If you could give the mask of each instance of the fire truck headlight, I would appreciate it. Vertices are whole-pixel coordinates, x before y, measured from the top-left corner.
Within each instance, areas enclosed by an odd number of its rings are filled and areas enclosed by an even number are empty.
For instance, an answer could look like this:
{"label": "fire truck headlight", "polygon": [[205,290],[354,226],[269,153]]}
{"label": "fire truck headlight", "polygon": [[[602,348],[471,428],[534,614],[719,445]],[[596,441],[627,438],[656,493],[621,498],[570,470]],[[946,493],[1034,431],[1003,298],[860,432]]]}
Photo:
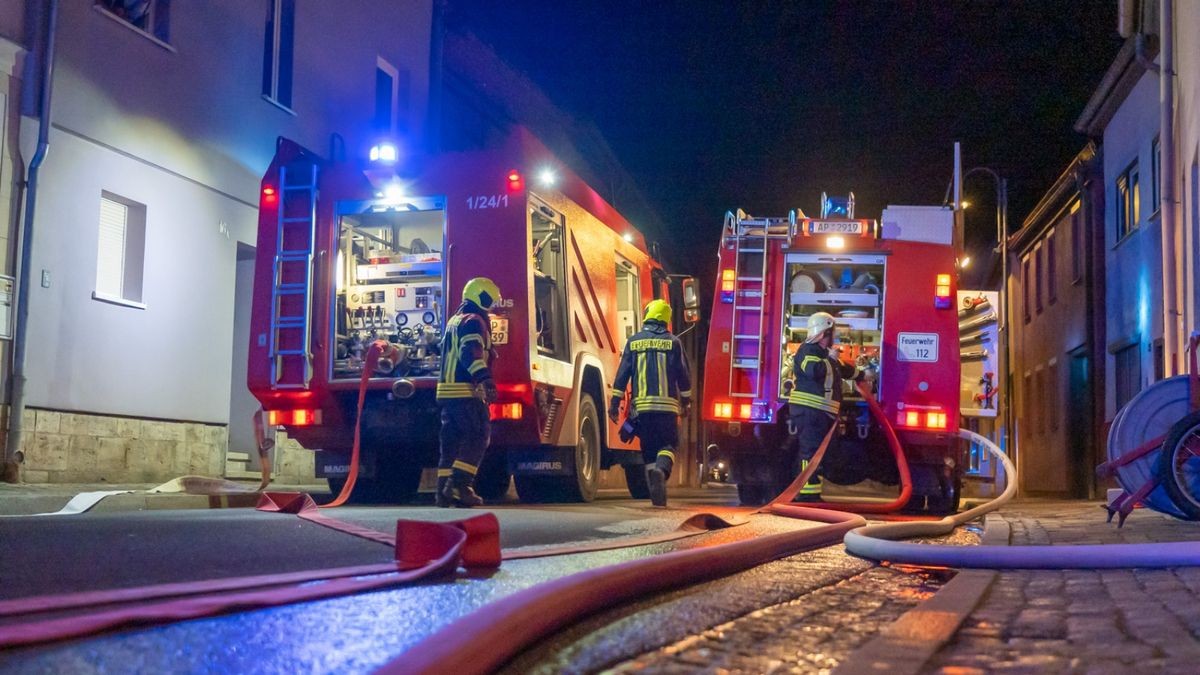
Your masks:
{"label": "fire truck headlight", "polygon": [[396,145],[392,143],[384,142],[372,146],[369,153],[369,157],[370,161],[391,164],[395,163],[398,159],[398,149]]}
{"label": "fire truck headlight", "polygon": [[839,236],[828,236],[826,239],[826,247],[832,249],[843,249],[845,245],[845,241],[843,237]]}

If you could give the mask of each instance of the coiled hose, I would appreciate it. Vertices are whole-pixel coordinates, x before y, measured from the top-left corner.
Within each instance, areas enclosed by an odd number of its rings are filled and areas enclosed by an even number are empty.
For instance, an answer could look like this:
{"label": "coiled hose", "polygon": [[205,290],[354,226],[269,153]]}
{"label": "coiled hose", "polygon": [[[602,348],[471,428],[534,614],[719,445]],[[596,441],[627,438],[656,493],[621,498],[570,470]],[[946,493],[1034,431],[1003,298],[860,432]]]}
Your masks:
{"label": "coiled hose", "polygon": [[1200,565],[1200,542],[1184,542],[1092,545],[1026,546],[954,546],[919,544],[895,541],[903,538],[943,536],[952,532],[954,528],[996,510],[1012,499],[1016,491],[1016,471],[1008,457],[992,442],[979,434],[966,430],[959,430],[959,437],[982,445],[995,457],[1002,467],[1006,483],[1004,491],[992,501],[963,512],[934,521],[875,524],[860,527],[846,534],[844,542],[847,551],[864,558],[902,564],[961,568],[1032,569],[1157,568]]}

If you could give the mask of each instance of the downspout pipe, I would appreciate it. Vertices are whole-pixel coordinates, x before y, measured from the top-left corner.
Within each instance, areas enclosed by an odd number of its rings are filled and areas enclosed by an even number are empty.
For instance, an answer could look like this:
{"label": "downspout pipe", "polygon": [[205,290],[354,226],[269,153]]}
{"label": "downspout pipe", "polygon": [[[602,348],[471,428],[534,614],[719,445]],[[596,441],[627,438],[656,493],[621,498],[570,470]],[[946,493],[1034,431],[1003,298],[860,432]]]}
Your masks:
{"label": "downspout pipe", "polygon": [[23,421],[25,403],[27,327],[29,310],[29,294],[33,232],[39,174],[49,148],[50,116],[57,22],[58,0],[49,0],[41,58],[42,70],[38,116],[39,124],[37,147],[28,169],[25,190],[25,210],[20,239],[21,244],[18,262],[17,301],[13,343],[13,355],[8,430],[4,451],[5,479],[16,483],[20,481],[19,467],[22,461]]}
{"label": "downspout pipe", "polygon": [[[1162,250],[1163,310],[1164,369],[1167,377],[1180,373],[1182,322],[1180,295],[1178,251],[1177,241],[1179,227],[1176,216],[1176,149],[1174,119],[1175,105],[1173,49],[1173,0],[1162,0],[1160,7],[1160,64],[1158,71],[1160,82],[1160,205],[1160,226]],[[1139,35],[1139,47],[1144,36]]]}

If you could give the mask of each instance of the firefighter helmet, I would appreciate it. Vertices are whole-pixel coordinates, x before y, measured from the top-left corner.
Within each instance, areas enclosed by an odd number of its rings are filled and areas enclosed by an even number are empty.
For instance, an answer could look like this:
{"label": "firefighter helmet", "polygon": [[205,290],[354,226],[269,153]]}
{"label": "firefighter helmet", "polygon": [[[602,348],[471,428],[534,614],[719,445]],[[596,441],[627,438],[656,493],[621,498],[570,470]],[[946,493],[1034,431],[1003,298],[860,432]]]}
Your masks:
{"label": "firefighter helmet", "polygon": [[664,300],[660,299],[656,299],[648,303],[645,310],[644,320],[657,320],[669,326],[672,316],[672,310],[670,304]]}
{"label": "firefighter helmet", "polygon": [[473,303],[486,310],[491,308],[500,300],[501,292],[497,285],[487,277],[477,277],[469,280],[463,288],[463,301]]}
{"label": "firefighter helmet", "polygon": [[806,343],[813,343],[819,341],[827,331],[833,328],[835,324],[834,317],[828,313],[824,312],[816,312],[809,317],[807,321],[807,334]]}

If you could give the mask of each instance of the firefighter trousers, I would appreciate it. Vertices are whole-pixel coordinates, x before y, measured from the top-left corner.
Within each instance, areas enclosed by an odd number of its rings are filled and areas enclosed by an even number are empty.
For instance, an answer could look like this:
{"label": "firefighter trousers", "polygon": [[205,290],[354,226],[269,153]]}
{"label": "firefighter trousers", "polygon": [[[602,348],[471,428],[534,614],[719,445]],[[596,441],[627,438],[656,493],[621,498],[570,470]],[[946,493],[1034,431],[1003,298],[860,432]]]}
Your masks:
{"label": "firefighter trousers", "polygon": [[440,445],[439,469],[444,470],[455,468],[474,475],[490,442],[490,424],[488,406],[481,399],[473,398],[447,399],[441,401],[441,425],[439,437]]}
{"label": "firefighter trousers", "polygon": [[656,464],[669,477],[674,461],[674,452],[678,445],[678,415],[670,412],[641,412],[636,419],[636,431],[641,443],[644,464]]}
{"label": "firefighter trousers", "polygon": [[[798,475],[804,466],[813,458],[831,427],[836,422],[836,417],[830,413],[806,406],[794,404],[789,404],[789,412],[792,425],[796,430],[798,442],[798,450],[793,467],[793,475]],[[826,459],[833,453],[833,447],[837,443],[836,433],[830,441],[830,447],[826,453]],[[825,473],[819,469],[817,475]]]}

